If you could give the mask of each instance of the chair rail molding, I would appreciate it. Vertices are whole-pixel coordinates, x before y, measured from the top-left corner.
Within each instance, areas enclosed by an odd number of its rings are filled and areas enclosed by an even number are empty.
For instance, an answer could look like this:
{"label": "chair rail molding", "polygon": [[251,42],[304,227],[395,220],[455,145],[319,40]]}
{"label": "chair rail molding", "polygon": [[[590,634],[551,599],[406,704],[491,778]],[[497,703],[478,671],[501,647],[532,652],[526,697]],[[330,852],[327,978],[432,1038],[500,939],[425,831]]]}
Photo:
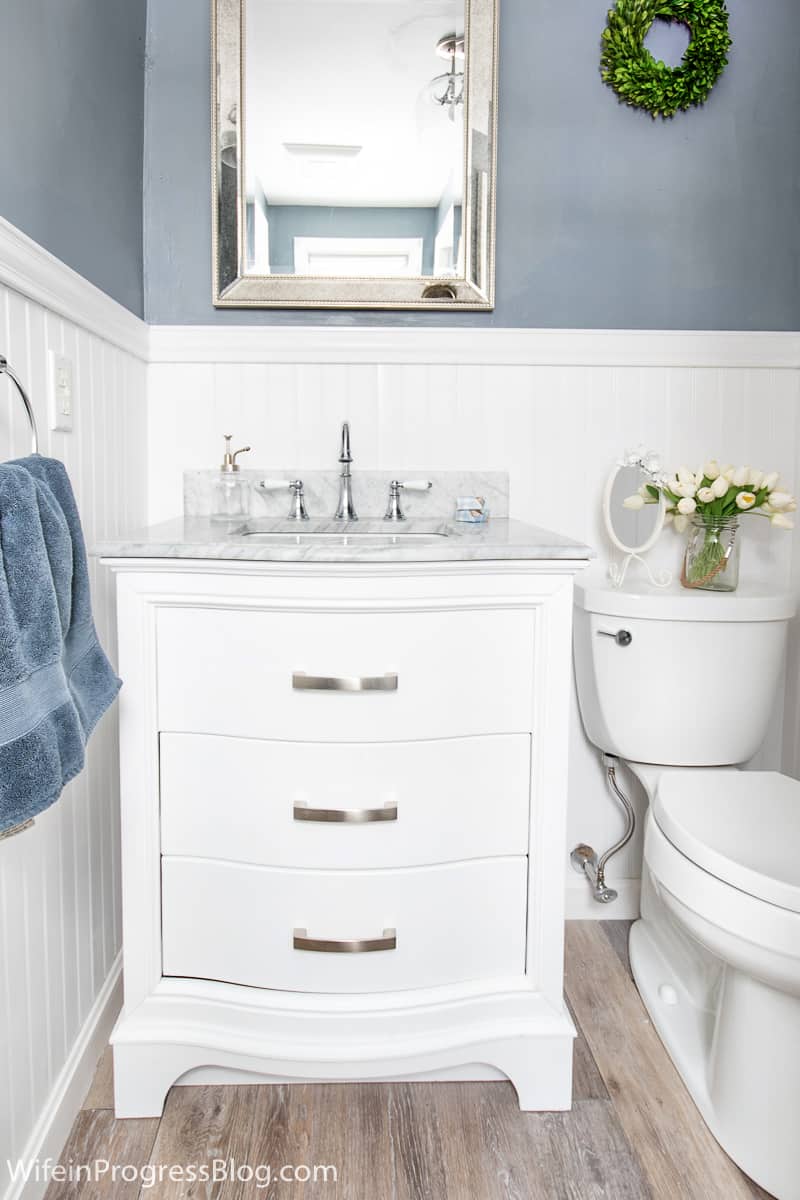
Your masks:
{"label": "chair rail molding", "polygon": [[150,362],[156,364],[193,363],[389,364],[516,365],[567,367],[652,367],[800,369],[800,332],[773,332],[503,329],[495,328],[338,326],[186,326],[150,326]]}
{"label": "chair rail molding", "polygon": [[148,358],[149,335],[146,323],[4,219],[0,217],[0,283],[38,304],[144,361]]}
{"label": "chair rail molding", "polygon": [[800,370],[800,332],[769,331],[540,329],[448,326],[444,320],[441,327],[347,325],[337,326],[149,325],[0,216],[0,283],[150,364],[175,363],[416,364],[555,366],[733,368]]}

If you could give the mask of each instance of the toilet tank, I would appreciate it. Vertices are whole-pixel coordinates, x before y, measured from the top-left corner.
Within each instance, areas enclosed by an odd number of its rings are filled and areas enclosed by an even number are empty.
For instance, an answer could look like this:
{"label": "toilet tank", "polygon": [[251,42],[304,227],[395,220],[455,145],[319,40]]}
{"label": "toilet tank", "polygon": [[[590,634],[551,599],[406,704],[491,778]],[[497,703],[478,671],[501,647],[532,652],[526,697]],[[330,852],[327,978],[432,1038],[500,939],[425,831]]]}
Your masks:
{"label": "toilet tank", "polygon": [[[587,736],[600,749],[631,761],[682,766],[716,766],[742,763],[753,757],[765,738],[785,660],[787,625],[795,610],[795,599],[787,593],[758,592],[744,587],[735,593],[718,594],[674,586],[664,589],[630,583],[618,590],[596,575],[579,577],[575,586],[574,656],[580,709]],[[612,636],[621,631],[631,635],[618,641]]]}

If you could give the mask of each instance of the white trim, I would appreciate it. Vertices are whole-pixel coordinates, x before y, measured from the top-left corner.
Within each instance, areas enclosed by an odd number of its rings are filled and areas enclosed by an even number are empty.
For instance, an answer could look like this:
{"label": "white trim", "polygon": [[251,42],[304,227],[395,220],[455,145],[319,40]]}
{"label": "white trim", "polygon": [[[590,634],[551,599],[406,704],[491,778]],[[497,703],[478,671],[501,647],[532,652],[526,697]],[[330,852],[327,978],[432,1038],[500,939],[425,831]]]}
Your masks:
{"label": "white trim", "polygon": [[640,903],[641,879],[609,879],[609,885],[618,891],[618,899],[610,904],[603,904],[594,900],[588,881],[579,879],[576,875],[575,881],[568,879],[566,891],[565,920],[634,920],[640,917]]}
{"label": "white trim", "polygon": [[[19,1158],[24,1163],[51,1158],[56,1161],[64,1146],[90,1086],[98,1060],[107,1042],[122,1005],[122,956],[120,951],[103,985],[39,1116],[32,1132]],[[1,1200],[40,1200],[47,1189],[47,1180],[31,1174],[27,1183],[20,1179],[10,1184]]]}
{"label": "white trim", "polygon": [[149,333],[147,324],[4,219],[0,218],[0,282],[31,300],[81,326],[121,349],[147,361]]}
{"label": "white trim", "polygon": [[331,326],[149,325],[104,293],[4,219],[0,218],[0,282],[144,361],[154,363],[393,363],[623,367],[702,367],[800,370],[800,332],[773,332],[503,329],[479,326],[455,327],[444,323],[436,327]]}
{"label": "white trim", "polygon": [[150,327],[150,361],[154,363],[358,363],[489,364],[555,366],[660,367],[715,367],[775,369],[800,369],[800,333],[754,332],[498,329],[479,326],[456,328],[443,323],[441,327],[299,326],[162,325]]}

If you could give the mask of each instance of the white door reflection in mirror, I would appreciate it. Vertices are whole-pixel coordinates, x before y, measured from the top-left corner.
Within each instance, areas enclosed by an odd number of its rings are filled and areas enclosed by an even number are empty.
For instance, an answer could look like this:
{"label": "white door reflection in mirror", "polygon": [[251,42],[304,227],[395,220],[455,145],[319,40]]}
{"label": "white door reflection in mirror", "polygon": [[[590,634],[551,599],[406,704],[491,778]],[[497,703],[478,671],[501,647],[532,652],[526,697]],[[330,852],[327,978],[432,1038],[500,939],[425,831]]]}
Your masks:
{"label": "white door reflection in mirror", "polygon": [[388,238],[294,237],[294,270],[296,274],[339,276],[418,276],[422,274],[423,238],[392,239]]}
{"label": "white door reflection in mirror", "polygon": [[464,0],[244,0],[243,159],[246,218],[245,273],[254,275],[381,276],[456,276],[464,273],[464,248],[461,236],[464,181]]}

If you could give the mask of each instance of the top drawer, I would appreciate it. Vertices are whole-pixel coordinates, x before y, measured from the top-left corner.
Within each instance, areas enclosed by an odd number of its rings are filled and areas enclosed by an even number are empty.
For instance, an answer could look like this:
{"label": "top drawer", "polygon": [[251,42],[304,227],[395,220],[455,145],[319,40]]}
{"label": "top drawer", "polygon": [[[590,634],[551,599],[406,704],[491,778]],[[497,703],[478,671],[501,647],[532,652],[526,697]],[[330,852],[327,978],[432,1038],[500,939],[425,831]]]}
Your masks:
{"label": "top drawer", "polygon": [[530,610],[475,610],[362,613],[262,611],[222,609],[161,609],[158,618],[158,684],[160,730],[288,740],[353,741],[446,737],[530,731],[533,678],[534,613]]}

